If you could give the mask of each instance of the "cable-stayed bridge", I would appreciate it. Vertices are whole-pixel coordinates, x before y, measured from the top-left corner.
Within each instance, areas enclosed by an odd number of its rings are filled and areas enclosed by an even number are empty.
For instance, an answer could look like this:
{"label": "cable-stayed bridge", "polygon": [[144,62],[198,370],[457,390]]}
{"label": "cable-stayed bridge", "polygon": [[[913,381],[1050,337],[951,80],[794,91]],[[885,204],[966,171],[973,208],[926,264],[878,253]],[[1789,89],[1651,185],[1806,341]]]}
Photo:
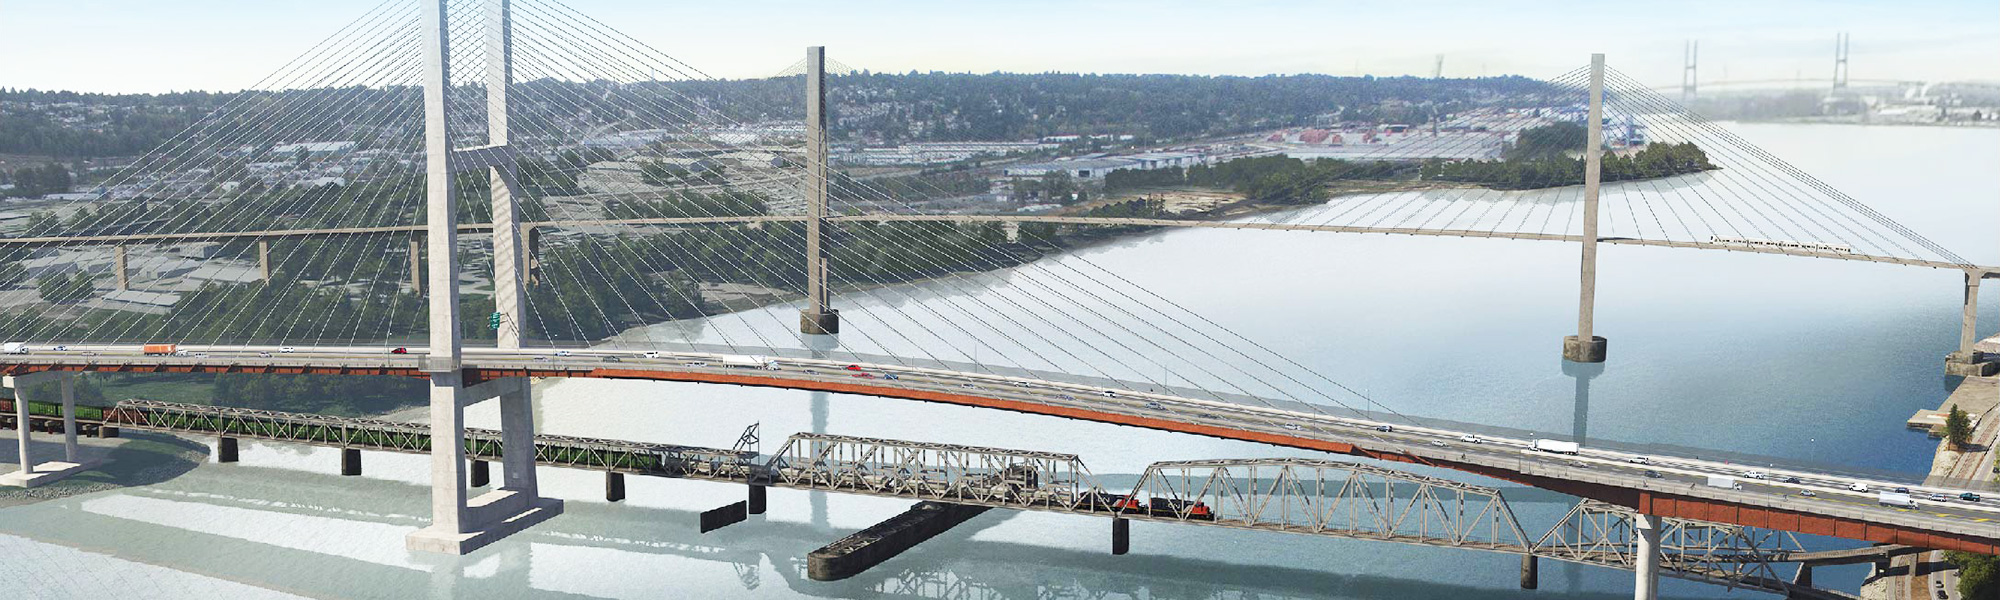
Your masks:
{"label": "cable-stayed bridge", "polygon": [[[1960,270],[1966,275],[1964,333],[1952,369],[1984,370],[1972,348],[1976,286],[1995,269],[1975,265],[1720,127],[1681,109],[1595,59],[1591,65],[1380,143],[1363,143],[1254,194],[1276,204],[1303,197],[1317,210],[1209,219],[1159,214],[934,214],[870,181],[837,174],[829,161],[829,86],[823,50],[807,53],[802,136],[758,124],[793,108],[731,104],[674,86],[706,75],[554,0],[389,0],[165,145],[97,186],[102,193],[0,244],[34,273],[44,301],[0,320],[21,352],[0,357],[16,391],[50,377],[65,383],[77,372],[274,373],[425,378],[431,387],[427,450],[434,458],[432,525],[409,536],[412,549],[464,553],[561,513],[562,501],[539,495],[529,378],[564,377],[696,382],[859,394],[1073,418],[1452,469],[1571,494],[1627,511],[1618,545],[1645,594],[1660,571],[1663,518],[1990,554],[2000,542],[1995,509],[1977,502],[1927,501],[1920,511],[1876,503],[1878,491],[1900,487],[1953,499],[1964,491],[1805,468],[1746,474],[1734,462],[1543,445],[1528,437],[1477,433],[1379,409],[1379,402],[1085,260],[1022,261],[1023,249],[1067,233],[1107,228],[1195,227],[1496,238],[1577,243],[1582,248],[1578,330],[1562,351],[1573,362],[1604,362],[1608,344],[1592,330],[1600,243],[1746,252]],[[700,315],[757,319],[748,300],[709,300],[700,281],[758,287],[798,299],[800,320],[772,319],[712,340],[655,325]],[[497,454],[504,476],[494,491],[472,498],[465,406],[496,398],[502,407]],[[1394,192],[1320,197],[1335,183],[1380,177],[1381,164],[1410,164],[1425,185]],[[232,264],[240,274],[188,290],[145,289],[147,275]],[[151,314],[86,299],[104,273],[120,292],[178,295]],[[1509,172],[1476,160],[1411,160],[1410,155],[1491,157],[1539,146],[1541,166]],[[41,483],[88,466],[34,463],[23,428],[21,484]],[[893,309],[918,279],[964,293],[945,302]],[[1013,268],[1017,284],[1005,293],[981,293],[970,273]],[[835,292],[885,301],[860,319],[842,319]],[[1541,140],[1530,133],[1563,123],[1582,135]],[[143,251],[206,242],[204,257]],[[1752,479],[1742,487],[1710,485],[1716,476]],[[729,147],[749,157],[717,169]]]}

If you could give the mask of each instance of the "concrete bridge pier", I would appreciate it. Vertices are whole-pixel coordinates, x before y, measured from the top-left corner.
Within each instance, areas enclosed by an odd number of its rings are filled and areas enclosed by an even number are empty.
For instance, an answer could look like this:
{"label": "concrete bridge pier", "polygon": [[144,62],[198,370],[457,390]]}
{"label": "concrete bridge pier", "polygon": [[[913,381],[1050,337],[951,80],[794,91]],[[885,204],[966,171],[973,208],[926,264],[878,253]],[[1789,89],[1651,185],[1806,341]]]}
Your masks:
{"label": "concrete bridge pier", "polygon": [[764,514],[767,509],[767,486],[753,484],[749,486],[747,502],[747,514]]}
{"label": "concrete bridge pier", "polygon": [[236,438],[224,437],[217,438],[216,463],[234,463],[239,461],[238,441]]}
{"label": "concrete bridge pier", "polygon": [[341,448],[341,476],[360,476],[362,473],[361,453],[359,448]]}
{"label": "concrete bridge pier", "polygon": [[1633,523],[1636,544],[1635,551],[1635,600],[1658,600],[1659,569],[1662,556],[1660,548],[1662,520],[1659,516],[1640,514],[1635,516]]}
{"label": "concrete bridge pier", "polygon": [[127,246],[121,244],[114,247],[113,256],[113,268],[117,290],[130,290],[129,280],[128,255]]}
{"label": "concrete bridge pier", "polygon": [[1522,555],[1519,584],[1520,588],[1526,590],[1538,590],[1538,557],[1531,554]]}
{"label": "concrete bridge pier", "polygon": [[260,281],[267,284],[271,282],[272,278],[272,269],[270,259],[270,241],[266,239],[259,239],[257,242],[257,249],[260,274]]}
{"label": "concrete bridge pier", "polygon": [[1602,337],[1594,335],[1594,302],[1597,270],[1598,222],[1602,142],[1604,54],[1592,54],[1585,156],[1584,208],[1579,306],[1578,334],[1564,339],[1563,355],[1566,360],[1582,363],[1601,363],[1606,359],[1607,341]]}
{"label": "concrete bridge pier", "polygon": [[[491,380],[470,387],[462,385],[462,373],[453,371],[432,374],[432,525],[410,534],[405,543],[413,550],[463,555],[563,512],[562,500],[540,497],[534,466],[535,456],[531,388],[526,378],[514,377]],[[482,461],[468,461],[465,455],[464,407],[486,400],[500,401],[502,450],[500,486],[480,496],[468,498],[471,465]]]}
{"label": "concrete bridge pier", "polygon": [[606,472],[605,485],[605,500],[608,502],[620,502],[626,498],[624,474],[616,472]]}
{"label": "concrete bridge pier", "polygon": [[470,466],[470,487],[487,487],[490,483],[490,469],[488,461],[477,460],[473,460]]}
{"label": "concrete bridge pier", "polygon": [[[86,470],[95,465],[79,459],[74,401],[74,373],[60,372],[43,372],[28,375],[0,377],[0,385],[14,390],[18,452],[21,467],[19,471],[0,475],[0,486],[23,487],[35,487],[56,481]],[[52,380],[59,382],[64,432],[64,460],[36,463],[32,454],[32,420],[28,410],[29,388]]]}
{"label": "concrete bridge pier", "polygon": [[1946,374],[1961,376],[1990,376],[2000,373],[2000,362],[1983,362],[1975,346],[1978,340],[1977,331],[1977,298],[1982,275],[1968,270],[1965,274],[1961,327],[1959,343],[1957,350],[1948,355],[1945,362]]}
{"label": "concrete bridge pier", "polygon": [[1112,520],[1112,531],[1111,554],[1116,555],[1125,555],[1129,552],[1130,520],[1119,518],[1114,516]]}

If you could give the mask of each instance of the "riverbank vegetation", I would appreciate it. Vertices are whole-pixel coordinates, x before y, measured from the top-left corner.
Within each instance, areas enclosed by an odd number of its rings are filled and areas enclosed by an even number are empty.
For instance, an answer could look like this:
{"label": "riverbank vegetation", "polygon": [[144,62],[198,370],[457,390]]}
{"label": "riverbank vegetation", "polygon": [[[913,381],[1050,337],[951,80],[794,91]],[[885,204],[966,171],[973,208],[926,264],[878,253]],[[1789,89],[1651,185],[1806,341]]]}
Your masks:
{"label": "riverbank vegetation", "polygon": [[[1425,181],[1453,182],[1504,190],[1517,190],[1579,185],[1584,183],[1585,159],[1580,155],[1588,135],[1583,126],[1570,123],[1559,123],[1523,131],[1514,147],[1507,150],[1499,160],[1425,161],[1419,175]],[[1602,182],[1632,181],[1688,174],[1717,169],[1700,148],[1691,143],[1651,143],[1635,152],[1606,152],[1601,157],[1600,174]]]}

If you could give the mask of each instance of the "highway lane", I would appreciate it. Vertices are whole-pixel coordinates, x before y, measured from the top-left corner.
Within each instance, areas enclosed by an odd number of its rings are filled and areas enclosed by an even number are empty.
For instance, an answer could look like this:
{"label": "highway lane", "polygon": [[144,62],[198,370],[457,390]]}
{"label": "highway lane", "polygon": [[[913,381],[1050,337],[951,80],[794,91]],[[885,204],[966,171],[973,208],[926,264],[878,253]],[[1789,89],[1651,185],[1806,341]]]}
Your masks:
{"label": "highway lane", "polygon": [[[1591,472],[1653,484],[1669,493],[1687,495],[1709,485],[1709,476],[1732,477],[1743,492],[1858,509],[1884,511],[1983,525],[2000,518],[2000,503],[1959,501],[1957,490],[1788,469],[1761,468],[1675,456],[1647,455],[1585,447],[1576,456],[1533,451],[1533,440],[1482,435],[1404,424],[1030,378],[893,365],[798,358],[634,350],[466,348],[464,360],[468,367],[574,369],[617,368],[696,373],[735,374],[759,370],[763,376],[830,383],[850,383],[962,394],[1140,417],[1160,418],[1233,429],[1359,445],[1368,449],[1461,463],[1507,466],[1525,474],[1532,465],[1542,472]],[[183,345],[178,356],[146,356],[139,345],[38,345],[16,359],[71,359],[93,362],[177,361],[211,359],[247,364],[318,362],[344,366],[412,367],[427,353],[423,347],[410,347],[402,355],[384,347],[201,346]],[[1878,492],[1905,486],[1917,494],[1943,494],[1947,501],[1920,500],[1916,511],[1878,505]],[[1866,485],[1867,493],[1849,489],[1856,484]]]}

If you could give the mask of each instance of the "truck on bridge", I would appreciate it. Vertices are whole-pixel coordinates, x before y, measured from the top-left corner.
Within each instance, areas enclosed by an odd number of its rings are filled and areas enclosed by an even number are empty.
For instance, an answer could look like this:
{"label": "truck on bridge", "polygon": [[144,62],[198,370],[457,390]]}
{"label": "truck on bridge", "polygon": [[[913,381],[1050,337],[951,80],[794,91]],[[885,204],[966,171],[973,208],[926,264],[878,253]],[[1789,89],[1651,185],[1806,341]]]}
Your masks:
{"label": "truck on bridge", "polygon": [[1551,453],[1575,455],[1579,454],[1581,450],[1580,443],[1545,439],[1535,439],[1531,448],[1537,451]]}

